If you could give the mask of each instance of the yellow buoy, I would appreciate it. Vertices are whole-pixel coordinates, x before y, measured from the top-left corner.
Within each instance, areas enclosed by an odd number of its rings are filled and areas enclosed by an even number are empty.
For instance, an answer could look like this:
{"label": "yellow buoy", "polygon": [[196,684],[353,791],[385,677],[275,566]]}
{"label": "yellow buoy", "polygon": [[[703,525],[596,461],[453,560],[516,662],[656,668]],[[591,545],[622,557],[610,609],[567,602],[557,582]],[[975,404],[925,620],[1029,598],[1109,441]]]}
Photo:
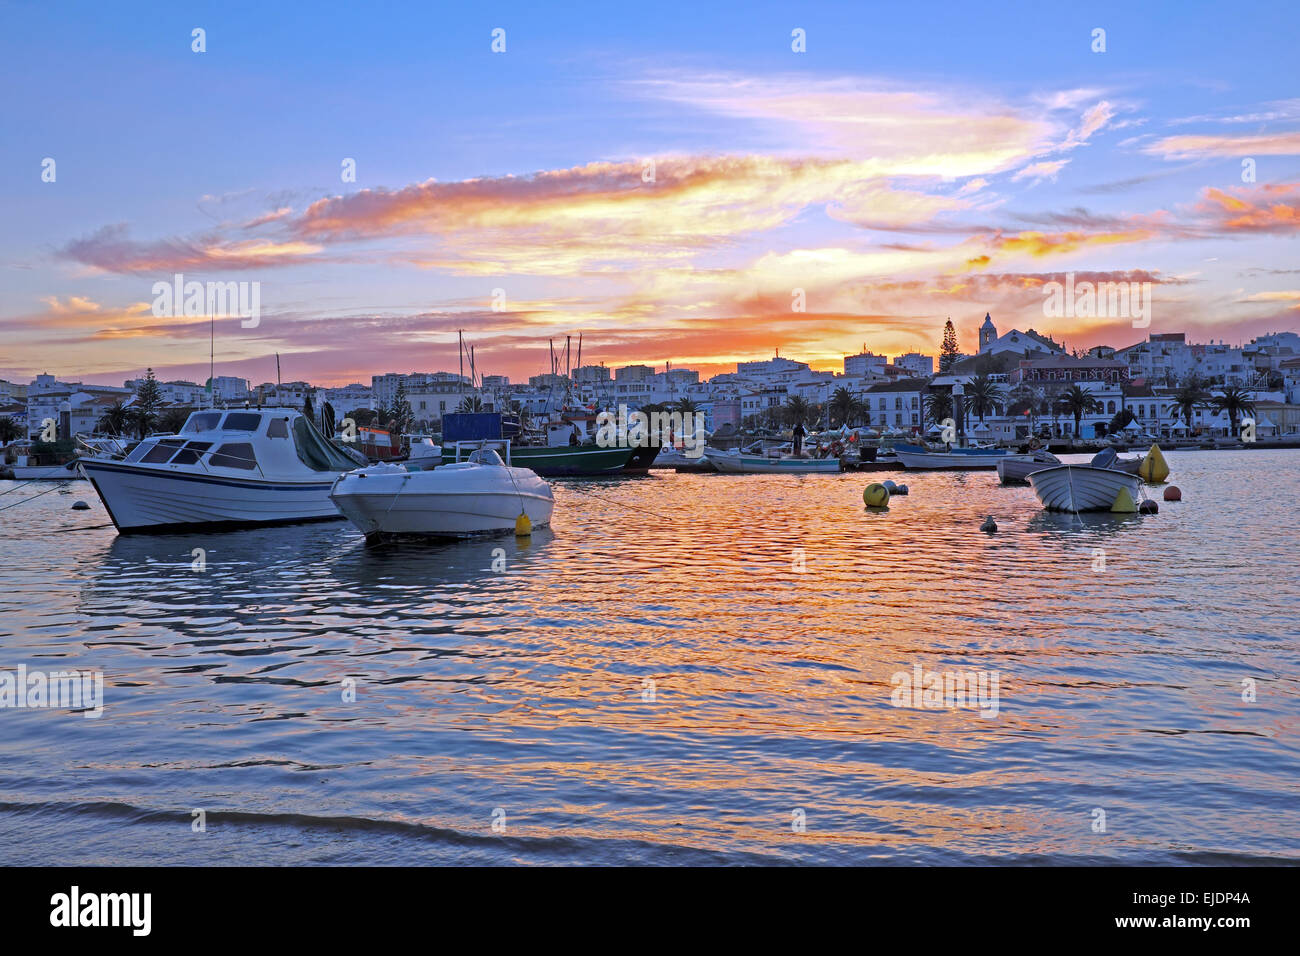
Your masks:
{"label": "yellow buoy", "polygon": [[1121,487],[1110,510],[1113,513],[1137,513],[1137,507],[1132,496],[1127,487]]}
{"label": "yellow buoy", "polygon": [[887,507],[890,497],[890,492],[882,483],[871,483],[865,489],[863,493],[863,499],[865,504],[870,507]]}
{"label": "yellow buoy", "polygon": [[521,514],[517,518],[515,524],[515,535],[521,537],[526,537],[531,535],[532,527],[531,521],[525,512],[521,511]]}
{"label": "yellow buoy", "polygon": [[1167,478],[1170,472],[1168,465],[1159,448],[1158,444],[1153,444],[1139,467],[1138,474],[1145,482],[1156,484],[1164,482]]}

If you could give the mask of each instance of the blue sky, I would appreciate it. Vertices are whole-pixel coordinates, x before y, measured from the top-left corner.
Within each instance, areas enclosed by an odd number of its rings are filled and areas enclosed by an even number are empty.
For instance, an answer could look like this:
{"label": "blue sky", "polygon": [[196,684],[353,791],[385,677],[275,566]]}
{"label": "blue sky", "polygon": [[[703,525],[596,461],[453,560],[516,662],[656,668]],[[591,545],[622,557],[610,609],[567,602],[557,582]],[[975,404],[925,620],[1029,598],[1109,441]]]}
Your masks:
{"label": "blue sky", "polygon": [[[1051,326],[1037,286],[1066,272],[1153,280],[1160,305],[1150,329],[1234,340],[1298,325],[1294,244],[1300,175],[1300,110],[1294,5],[1102,4],[1053,11],[1040,4],[821,4],[480,6],[315,4],[296,13],[286,4],[121,5],[0,3],[3,103],[0,376],[20,379],[37,371],[114,382],[147,366],[192,378],[206,373],[207,321],[160,319],[149,312],[152,283],[172,277],[261,282],[263,318],[255,330],[218,318],[221,370],[264,381],[279,351],[298,377],[337,383],[379,372],[454,367],[456,327],[475,339],[483,362],[518,377],[545,370],[546,336],[585,332],[585,355],[614,364],[673,361],[714,370],[779,349],[827,368],[865,343],[876,351],[936,350],[944,318],[952,316],[967,348],[986,310],[1004,327],[1032,325],[1074,345],[1131,344],[1146,333],[1107,319]],[[343,159],[356,159],[356,183],[340,181]],[[791,311],[792,289],[806,290],[807,312]],[[43,158],[56,159],[57,180],[41,182]],[[492,290],[506,290],[508,311],[491,311]],[[792,29],[806,31],[806,53],[791,51]],[[193,28],[206,30],[206,52],[191,51]],[[506,52],[490,50],[495,27],[506,30]],[[1243,182],[1241,160],[1255,159],[1255,182]],[[1091,50],[1096,27],[1106,30],[1106,52]]]}

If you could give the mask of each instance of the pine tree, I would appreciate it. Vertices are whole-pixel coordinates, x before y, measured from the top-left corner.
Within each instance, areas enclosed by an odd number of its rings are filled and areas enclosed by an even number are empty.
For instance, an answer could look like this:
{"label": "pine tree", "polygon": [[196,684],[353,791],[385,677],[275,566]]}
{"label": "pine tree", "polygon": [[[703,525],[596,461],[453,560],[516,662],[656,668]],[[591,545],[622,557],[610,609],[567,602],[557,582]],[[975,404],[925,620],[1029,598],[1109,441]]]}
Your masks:
{"label": "pine tree", "polygon": [[945,324],[940,357],[939,370],[941,374],[947,373],[957,360],[959,354],[954,326],[950,317]]}
{"label": "pine tree", "polygon": [[393,431],[398,435],[408,432],[412,426],[414,417],[412,408],[407,396],[404,381],[399,381],[397,386],[392,413],[393,423]]}
{"label": "pine tree", "polygon": [[149,368],[144,379],[138,385],[134,403],[130,410],[130,420],[136,431],[138,438],[143,439],[158,421],[158,411],[162,403],[161,390],[156,380],[153,370]]}

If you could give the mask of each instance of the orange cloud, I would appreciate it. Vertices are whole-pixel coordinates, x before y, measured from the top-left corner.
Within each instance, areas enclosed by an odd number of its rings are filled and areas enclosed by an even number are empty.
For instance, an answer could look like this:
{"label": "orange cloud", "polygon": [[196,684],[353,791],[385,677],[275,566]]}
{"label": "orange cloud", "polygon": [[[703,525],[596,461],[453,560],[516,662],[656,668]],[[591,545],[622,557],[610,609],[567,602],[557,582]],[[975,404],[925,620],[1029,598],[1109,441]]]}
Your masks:
{"label": "orange cloud", "polygon": [[1197,208],[1217,229],[1230,233],[1269,233],[1290,232],[1300,229],[1300,184],[1267,184],[1251,188],[1239,188],[1226,191],[1208,187],[1204,193],[1204,199]]}

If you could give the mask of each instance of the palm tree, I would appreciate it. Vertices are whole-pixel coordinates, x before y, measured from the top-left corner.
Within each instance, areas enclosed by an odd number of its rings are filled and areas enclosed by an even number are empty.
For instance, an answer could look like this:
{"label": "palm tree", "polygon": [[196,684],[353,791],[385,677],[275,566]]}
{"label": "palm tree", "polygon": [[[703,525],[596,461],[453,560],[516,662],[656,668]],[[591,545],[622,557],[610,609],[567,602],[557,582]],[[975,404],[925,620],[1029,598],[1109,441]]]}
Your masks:
{"label": "palm tree", "polygon": [[953,418],[953,399],[951,393],[946,391],[935,391],[925,395],[924,402],[926,419],[936,425],[941,425],[944,421]]}
{"label": "palm tree", "polygon": [[795,425],[805,422],[809,416],[810,408],[809,403],[801,396],[796,395],[788,398],[784,411],[785,416],[791,425]]}
{"label": "palm tree", "polygon": [[846,387],[838,387],[830,400],[831,424],[847,424],[860,412],[860,403]]}
{"label": "palm tree", "polygon": [[1238,418],[1243,412],[1253,417],[1255,413],[1255,404],[1252,398],[1251,393],[1236,385],[1229,385],[1221,389],[1221,393],[1208,398],[1210,405],[1214,407],[1216,411],[1224,411],[1230,416],[1232,435],[1238,435]]}
{"label": "palm tree", "polygon": [[192,410],[188,408],[175,407],[167,409],[159,416],[158,423],[160,431],[167,433],[178,433],[188,419]]}
{"label": "palm tree", "polygon": [[5,443],[17,440],[18,438],[22,437],[22,430],[12,417],[6,416],[0,418],[0,441]]}
{"label": "palm tree", "polygon": [[146,437],[157,423],[157,414],[149,408],[141,405],[134,405],[127,410],[129,428],[134,431],[138,440]]}
{"label": "palm tree", "polygon": [[465,396],[457,407],[457,413],[478,413],[483,411],[483,404],[482,400],[478,395],[472,396]]}
{"label": "palm tree", "polygon": [[1073,416],[1075,424],[1073,437],[1080,438],[1081,419],[1084,414],[1100,412],[1105,407],[1090,392],[1075,383],[1059,397],[1058,404],[1061,410]]}
{"label": "palm tree", "polygon": [[129,409],[119,400],[107,407],[97,422],[96,429],[115,437],[125,436],[130,421]]}
{"label": "palm tree", "polygon": [[1198,379],[1191,377],[1170,398],[1167,409],[1174,413],[1177,418],[1180,414],[1190,431],[1192,425],[1192,415],[1197,410],[1205,407],[1212,396],[1205,390]]}
{"label": "palm tree", "polygon": [[684,415],[692,415],[699,410],[698,404],[689,398],[683,397],[676,402],[673,406],[673,410],[679,412]]}
{"label": "palm tree", "polygon": [[985,414],[993,412],[997,406],[1005,401],[1005,392],[999,384],[993,381],[983,372],[974,377],[964,390],[971,410],[978,416],[980,421],[983,422]]}

